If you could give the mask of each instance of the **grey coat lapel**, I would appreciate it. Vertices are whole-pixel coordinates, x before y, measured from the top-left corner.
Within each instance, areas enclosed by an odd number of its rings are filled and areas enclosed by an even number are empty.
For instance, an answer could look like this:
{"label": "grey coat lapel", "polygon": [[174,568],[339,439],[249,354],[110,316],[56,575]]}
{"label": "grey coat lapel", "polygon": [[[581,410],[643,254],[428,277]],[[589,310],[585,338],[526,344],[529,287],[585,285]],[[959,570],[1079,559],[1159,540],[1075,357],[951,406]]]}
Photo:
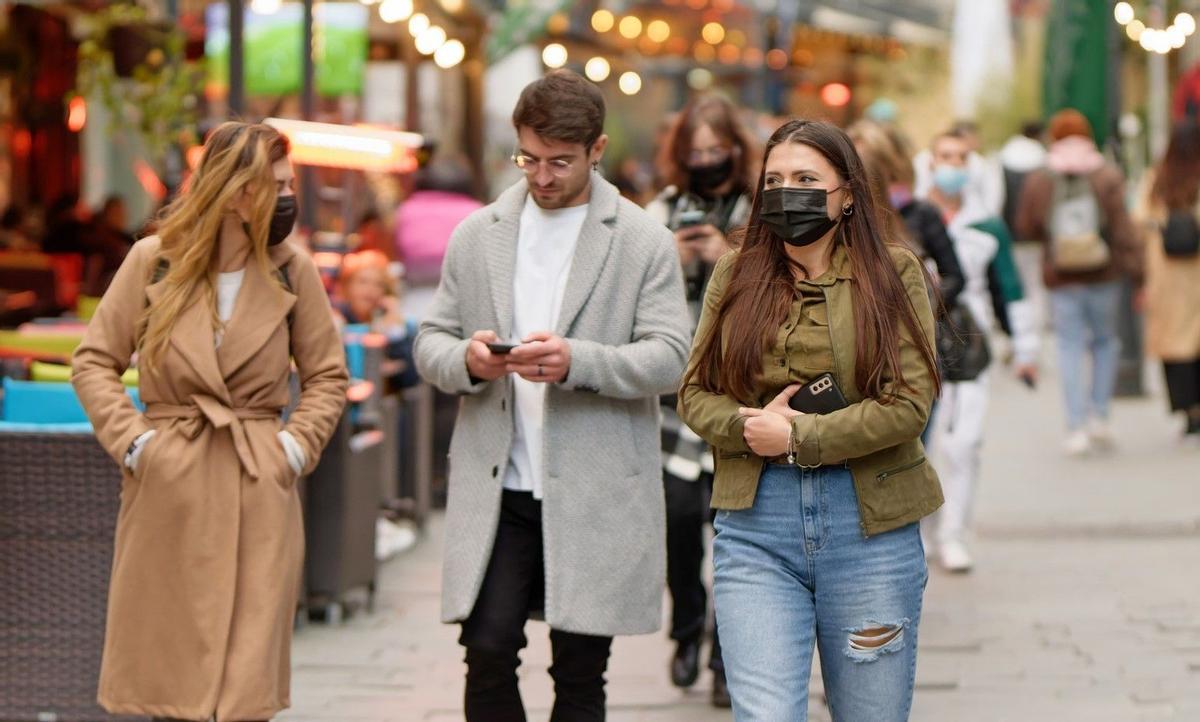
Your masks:
{"label": "grey coat lapel", "polygon": [[616,188],[597,173],[593,173],[589,209],[578,239],[556,326],[556,333],[564,337],[590,297],[603,269],[611,247],[620,196]]}
{"label": "grey coat lapel", "polygon": [[527,182],[523,179],[503,192],[493,205],[493,224],[489,227],[486,248],[489,283],[498,326],[495,331],[502,340],[508,340],[512,334],[513,311],[513,285],[515,270],[520,218],[527,195]]}

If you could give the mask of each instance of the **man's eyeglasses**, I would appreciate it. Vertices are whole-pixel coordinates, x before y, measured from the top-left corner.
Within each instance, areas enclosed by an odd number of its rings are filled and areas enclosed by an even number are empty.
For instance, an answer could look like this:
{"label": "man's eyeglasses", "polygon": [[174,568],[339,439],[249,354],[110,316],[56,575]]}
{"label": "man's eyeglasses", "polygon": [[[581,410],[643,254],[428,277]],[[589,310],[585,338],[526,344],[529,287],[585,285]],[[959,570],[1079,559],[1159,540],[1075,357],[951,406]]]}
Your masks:
{"label": "man's eyeglasses", "polygon": [[524,154],[513,154],[512,159],[513,163],[528,176],[534,175],[538,170],[542,162],[546,163],[551,174],[558,178],[564,178],[572,172],[573,161],[562,159],[554,159],[543,161]]}

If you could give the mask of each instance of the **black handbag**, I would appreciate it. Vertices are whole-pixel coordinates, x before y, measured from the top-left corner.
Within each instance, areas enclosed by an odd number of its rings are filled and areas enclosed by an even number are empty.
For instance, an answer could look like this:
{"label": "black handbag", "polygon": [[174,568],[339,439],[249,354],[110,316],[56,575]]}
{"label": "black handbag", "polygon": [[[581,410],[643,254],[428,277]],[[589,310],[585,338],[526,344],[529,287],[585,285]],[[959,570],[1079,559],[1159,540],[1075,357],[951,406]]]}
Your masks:
{"label": "black handbag", "polygon": [[947,382],[960,382],[973,381],[991,364],[992,356],[986,335],[979,327],[970,311],[962,303],[952,306],[937,323],[936,340],[937,350],[942,369],[943,380]]}
{"label": "black handbag", "polygon": [[1172,210],[1168,216],[1167,221],[1162,228],[1162,237],[1164,252],[1169,258],[1193,258],[1200,252],[1200,228],[1194,210]]}

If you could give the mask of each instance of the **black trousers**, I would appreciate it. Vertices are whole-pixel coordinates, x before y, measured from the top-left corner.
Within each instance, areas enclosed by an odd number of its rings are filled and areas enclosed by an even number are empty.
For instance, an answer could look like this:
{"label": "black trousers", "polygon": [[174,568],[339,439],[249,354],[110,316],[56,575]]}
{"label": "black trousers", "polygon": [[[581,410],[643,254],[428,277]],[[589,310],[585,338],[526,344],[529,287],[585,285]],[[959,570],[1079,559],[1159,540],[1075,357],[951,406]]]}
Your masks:
{"label": "black trousers", "polygon": [[[466,649],[467,672],[464,705],[466,722],[525,722],[526,718],[518,687],[519,651],[528,644],[523,628],[530,614],[544,608],[544,558],[542,540],[541,503],[529,493],[504,490],[497,534],[486,574],[472,613],[463,624],[459,641]],[[556,697],[550,718],[551,722],[602,722],[605,718],[605,675],[613,638],[551,630],[552,664],[548,671],[553,679]]]}
{"label": "black trousers", "polygon": [[[667,515],[667,568],[668,586],[672,600],[671,639],[678,641],[700,640],[704,634],[707,615],[707,591],[702,580],[702,568],[705,554],[704,525],[711,517],[707,500],[711,498],[712,474],[705,473],[696,481],[683,480],[664,471],[664,487]],[[709,665],[710,669],[722,672],[724,668],[718,631],[714,619],[713,642]]]}
{"label": "black trousers", "polygon": [[1173,411],[1188,411],[1200,405],[1200,360],[1185,362],[1164,362],[1164,370],[1171,407]]}

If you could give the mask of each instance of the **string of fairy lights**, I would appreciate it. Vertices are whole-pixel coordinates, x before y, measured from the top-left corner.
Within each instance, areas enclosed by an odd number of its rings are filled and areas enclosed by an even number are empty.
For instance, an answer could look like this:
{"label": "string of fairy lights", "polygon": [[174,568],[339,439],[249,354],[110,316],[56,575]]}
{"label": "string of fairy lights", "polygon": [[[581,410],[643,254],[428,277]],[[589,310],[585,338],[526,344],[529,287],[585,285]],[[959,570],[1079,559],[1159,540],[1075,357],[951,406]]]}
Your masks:
{"label": "string of fairy lights", "polygon": [[1139,18],[1131,3],[1122,1],[1114,5],[1114,20],[1125,28],[1126,35],[1132,41],[1138,43],[1145,51],[1165,55],[1184,46],[1197,29],[1195,17],[1191,13],[1181,12],[1176,15],[1171,25],[1164,28],[1157,28],[1149,26],[1146,21]]}

